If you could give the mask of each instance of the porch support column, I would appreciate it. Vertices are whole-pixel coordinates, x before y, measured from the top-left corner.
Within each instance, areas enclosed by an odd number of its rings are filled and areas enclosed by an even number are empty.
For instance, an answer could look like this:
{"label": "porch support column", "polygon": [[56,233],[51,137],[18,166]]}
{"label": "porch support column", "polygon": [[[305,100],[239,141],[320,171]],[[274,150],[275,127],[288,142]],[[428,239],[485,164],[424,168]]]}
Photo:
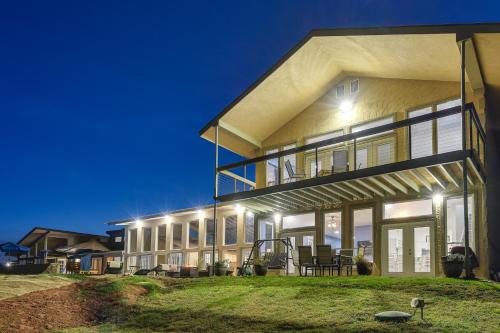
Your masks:
{"label": "porch support column", "polygon": [[463,167],[462,169],[463,173],[463,184],[464,226],[464,233],[465,241],[464,239],[465,251],[465,278],[467,279],[471,278],[469,240],[468,200],[468,183],[467,181],[468,177],[467,158],[465,153],[467,148],[466,143],[467,138],[466,127],[466,111],[465,107],[466,101],[466,83],[465,78],[466,44],[469,39],[464,39],[460,41],[461,59],[461,77],[460,81],[461,95],[461,104],[462,126],[462,145],[464,156],[462,161]]}
{"label": "porch support column", "polygon": [[214,275],[215,269],[215,256],[217,240],[217,208],[218,186],[218,161],[219,157],[218,140],[218,136],[219,124],[217,123],[214,127],[214,135],[215,151],[214,174],[214,192],[213,215],[213,221],[214,225],[213,232],[212,258],[212,275]]}

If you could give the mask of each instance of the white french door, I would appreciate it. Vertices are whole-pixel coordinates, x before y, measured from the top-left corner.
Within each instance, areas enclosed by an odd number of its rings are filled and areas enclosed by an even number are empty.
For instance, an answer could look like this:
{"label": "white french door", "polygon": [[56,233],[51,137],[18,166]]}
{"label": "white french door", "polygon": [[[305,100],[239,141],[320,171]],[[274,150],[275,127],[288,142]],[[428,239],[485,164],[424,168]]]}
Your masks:
{"label": "white french door", "polygon": [[[309,231],[305,232],[281,232],[281,238],[286,238],[288,237],[292,246],[294,251],[297,253],[298,246],[311,246],[314,255],[315,249],[315,231]],[[289,274],[293,274],[297,273],[296,268],[293,264],[293,259],[289,259],[288,272]]]}
{"label": "white french door", "polygon": [[382,226],[382,274],[394,276],[434,276],[434,232],[432,222],[406,222],[408,223],[386,225]]}

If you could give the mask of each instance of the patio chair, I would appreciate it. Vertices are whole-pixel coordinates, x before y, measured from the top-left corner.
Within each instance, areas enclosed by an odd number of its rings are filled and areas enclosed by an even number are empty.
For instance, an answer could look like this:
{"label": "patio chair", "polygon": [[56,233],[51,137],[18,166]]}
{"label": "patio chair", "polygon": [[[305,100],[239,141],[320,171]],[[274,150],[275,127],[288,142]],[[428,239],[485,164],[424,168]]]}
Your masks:
{"label": "patio chair", "polygon": [[338,173],[345,172],[349,171],[348,152],[347,150],[341,150],[339,151],[333,151],[332,162],[332,174]]}
{"label": "patio chair", "polygon": [[346,275],[352,275],[352,268],[354,264],[353,255],[353,249],[340,249],[340,263],[339,272],[340,274],[342,270],[345,266],[346,270]]}
{"label": "patio chair", "polygon": [[328,268],[329,272],[329,275],[332,275],[332,269],[337,267],[337,263],[334,263],[334,261],[332,255],[332,250],[331,245],[326,244],[328,245],[316,245],[316,254],[317,262],[316,262],[319,267],[321,271],[321,275],[324,275],[325,268]]}
{"label": "patio chair", "polygon": [[288,175],[288,182],[291,182],[297,180],[305,179],[306,177],[305,173],[301,173],[299,174],[295,172],[291,163],[290,160],[286,160],[285,163],[285,167],[287,171]]}
{"label": "patio chair", "polygon": [[312,253],[312,249],[311,246],[298,246],[299,258],[299,271],[302,272],[302,268],[306,269],[305,270],[305,276],[307,276],[307,272],[310,268],[312,274],[312,272],[316,273],[316,268],[318,267],[314,261]]}

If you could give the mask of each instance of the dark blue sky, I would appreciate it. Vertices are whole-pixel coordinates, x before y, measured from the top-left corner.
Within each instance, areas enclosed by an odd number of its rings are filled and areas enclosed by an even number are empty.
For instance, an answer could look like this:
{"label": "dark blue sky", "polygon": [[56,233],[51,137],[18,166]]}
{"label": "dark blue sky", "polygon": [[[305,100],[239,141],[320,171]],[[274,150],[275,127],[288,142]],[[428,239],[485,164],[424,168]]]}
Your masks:
{"label": "dark blue sky", "polygon": [[313,28],[492,22],[500,20],[499,5],[478,1],[416,1],[412,6],[406,1],[367,0],[363,1],[216,1],[209,2],[170,1],[0,1],[0,240],[17,240],[34,225],[99,233],[106,231],[105,221],[209,203],[212,192],[213,146],[196,135],[199,129]]}

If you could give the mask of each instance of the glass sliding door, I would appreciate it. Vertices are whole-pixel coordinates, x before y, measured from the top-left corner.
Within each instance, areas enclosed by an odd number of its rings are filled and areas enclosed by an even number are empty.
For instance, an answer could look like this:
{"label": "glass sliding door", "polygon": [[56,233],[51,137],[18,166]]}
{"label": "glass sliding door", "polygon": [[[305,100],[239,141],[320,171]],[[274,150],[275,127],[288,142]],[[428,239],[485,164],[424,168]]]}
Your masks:
{"label": "glass sliding door", "polygon": [[[273,239],[274,237],[274,227],[275,223],[273,218],[262,218],[260,219],[259,220],[259,240],[269,239]],[[273,242],[265,242],[260,248],[261,255],[262,255],[267,252],[272,252],[273,248]]]}

